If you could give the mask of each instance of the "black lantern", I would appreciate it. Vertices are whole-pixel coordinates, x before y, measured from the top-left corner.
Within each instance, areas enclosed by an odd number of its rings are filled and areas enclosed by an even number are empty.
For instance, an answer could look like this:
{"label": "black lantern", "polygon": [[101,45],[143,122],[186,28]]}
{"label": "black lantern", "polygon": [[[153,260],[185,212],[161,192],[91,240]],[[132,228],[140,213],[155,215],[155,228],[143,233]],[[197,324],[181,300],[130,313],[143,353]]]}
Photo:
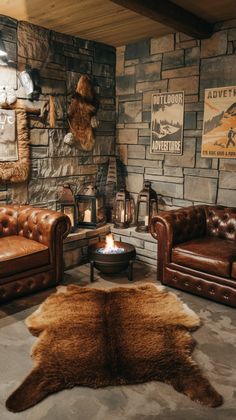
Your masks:
{"label": "black lantern", "polygon": [[145,181],[144,184],[143,188],[140,192],[138,196],[137,205],[137,210],[136,225],[137,223],[136,231],[141,232],[148,232],[151,219],[157,214],[158,205],[157,202],[157,195],[155,191],[151,188],[151,182],[149,181]]}
{"label": "black lantern", "polygon": [[96,186],[89,185],[87,186],[83,186],[82,190],[76,195],[76,199],[78,218],[78,222],[77,227],[95,228],[101,226],[106,223],[104,199],[104,195],[98,192]]}
{"label": "black lantern", "polygon": [[115,198],[114,211],[114,215],[113,219],[114,225],[117,228],[126,228],[132,223],[133,219],[133,211],[134,207],[132,198],[131,198],[130,194],[125,188],[121,188],[119,192],[118,191]]}
{"label": "black lantern", "polygon": [[71,231],[72,233],[75,229],[76,225],[76,208],[74,195],[70,185],[66,183],[59,187],[58,195],[57,208],[57,209],[64,213],[70,218],[71,224]]}

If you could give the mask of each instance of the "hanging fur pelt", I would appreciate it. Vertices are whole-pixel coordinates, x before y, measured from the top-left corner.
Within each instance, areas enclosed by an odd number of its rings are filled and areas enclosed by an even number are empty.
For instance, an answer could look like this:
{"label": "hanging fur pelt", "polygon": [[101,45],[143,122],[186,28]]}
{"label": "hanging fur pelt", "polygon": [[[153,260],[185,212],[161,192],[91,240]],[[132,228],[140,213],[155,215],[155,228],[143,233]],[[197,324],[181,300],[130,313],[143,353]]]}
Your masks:
{"label": "hanging fur pelt", "polygon": [[95,140],[94,131],[91,123],[91,119],[96,115],[99,105],[93,85],[90,77],[86,75],[82,75],[77,85],[76,91],[73,96],[68,110],[68,120],[71,132],[81,148],[86,151],[90,151],[94,148]]}
{"label": "hanging fur pelt", "polygon": [[30,155],[29,146],[29,139],[28,130],[27,117],[26,110],[20,107],[19,108],[15,108],[16,114],[17,129],[18,149],[18,160],[14,162],[0,162],[0,181],[7,182],[12,182],[17,183],[22,182],[28,179],[29,173],[29,153]]}

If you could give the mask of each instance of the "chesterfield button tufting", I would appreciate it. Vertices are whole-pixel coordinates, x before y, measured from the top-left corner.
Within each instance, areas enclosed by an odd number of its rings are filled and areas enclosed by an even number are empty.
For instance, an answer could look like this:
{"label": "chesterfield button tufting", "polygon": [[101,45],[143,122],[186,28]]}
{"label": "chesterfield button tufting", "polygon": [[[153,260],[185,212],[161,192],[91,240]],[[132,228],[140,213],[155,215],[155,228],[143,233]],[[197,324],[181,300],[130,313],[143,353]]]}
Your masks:
{"label": "chesterfield button tufting", "polygon": [[69,218],[62,213],[51,210],[37,209],[28,205],[21,206],[13,205],[2,205],[0,208],[0,247],[1,259],[0,263],[1,281],[1,285],[6,285],[5,292],[1,286],[0,299],[0,302],[4,302],[15,297],[48,287],[48,283],[57,284],[63,277],[62,251],[63,240],[69,232],[70,222]]}
{"label": "chesterfield button tufting", "polygon": [[158,278],[163,284],[193,292],[204,297],[236,307],[236,294],[235,281],[236,263],[235,259],[236,251],[236,209],[219,206],[198,205],[160,212],[153,220],[151,227],[151,234],[153,231],[158,239]]}

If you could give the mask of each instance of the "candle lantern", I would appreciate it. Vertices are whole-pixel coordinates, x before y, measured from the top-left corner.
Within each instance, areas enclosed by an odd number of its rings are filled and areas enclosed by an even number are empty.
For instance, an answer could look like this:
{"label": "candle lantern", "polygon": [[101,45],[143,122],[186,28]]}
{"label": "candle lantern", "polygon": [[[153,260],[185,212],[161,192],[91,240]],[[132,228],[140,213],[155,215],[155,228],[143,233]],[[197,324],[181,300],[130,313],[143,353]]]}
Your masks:
{"label": "candle lantern", "polygon": [[59,187],[58,193],[57,210],[58,210],[64,213],[70,218],[71,224],[71,231],[72,233],[75,229],[76,225],[76,208],[74,195],[70,184],[65,183]]}
{"label": "candle lantern", "polygon": [[141,232],[148,232],[150,223],[152,218],[157,214],[158,205],[157,202],[157,195],[155,191],[151,188],[151,182],[149,181],[145,181],[144,184],[143,188],[140,192],[138,196],[137,204],[137,208],[136,225],[137,223],[136,231]]}
{"label": "candle lantern", "polygon": [[133,219],[133,213],[134,207],[132,198],[131,198],[130,194],[125,188],[121,188],[119,192],[118,191],[115,198],[114,211],[114,215],[113,219],[114,225],[117,228],[126,228],[132,223]]}
{"label": "candle lantern", "polygon": [[78,217],[78,222],[77,227],[95,228],[101,226],[106,223],[104,199],[104,195],[98,192],[96,186],[90,185],[84,185],[81,190],[76,196],[76,200]]}

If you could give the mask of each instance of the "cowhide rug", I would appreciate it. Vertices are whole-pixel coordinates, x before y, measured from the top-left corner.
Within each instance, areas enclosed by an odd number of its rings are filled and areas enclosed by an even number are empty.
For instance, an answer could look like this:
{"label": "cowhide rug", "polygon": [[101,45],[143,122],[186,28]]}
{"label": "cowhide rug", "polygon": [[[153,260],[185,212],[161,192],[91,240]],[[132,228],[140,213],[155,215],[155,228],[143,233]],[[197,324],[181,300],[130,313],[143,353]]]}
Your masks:
{"label": "cowhide rug", "polygon": [[222,405],[222,398],[203,375],[191,356],[194,346],[194,341],[189,331],[194,330],[200,325],[199,317],[174,295],[150,283],[137,287],[121,287],[110,289],[81,288],[75,285],[71,285],[52,295],[25,321],[32,335],[39,337],[32,349],[32,356],[34,360],[34,368],[24,381],[8,399],[6,405],[9,410],[16,412],[24,410],[36,404],[48,395],[66,388],[71,388],[77,385],[95,388],[108,386],[134,384],[150,381],[161,381],[171,385],[179,392],[184,393],[193,400],[212,407]]}

